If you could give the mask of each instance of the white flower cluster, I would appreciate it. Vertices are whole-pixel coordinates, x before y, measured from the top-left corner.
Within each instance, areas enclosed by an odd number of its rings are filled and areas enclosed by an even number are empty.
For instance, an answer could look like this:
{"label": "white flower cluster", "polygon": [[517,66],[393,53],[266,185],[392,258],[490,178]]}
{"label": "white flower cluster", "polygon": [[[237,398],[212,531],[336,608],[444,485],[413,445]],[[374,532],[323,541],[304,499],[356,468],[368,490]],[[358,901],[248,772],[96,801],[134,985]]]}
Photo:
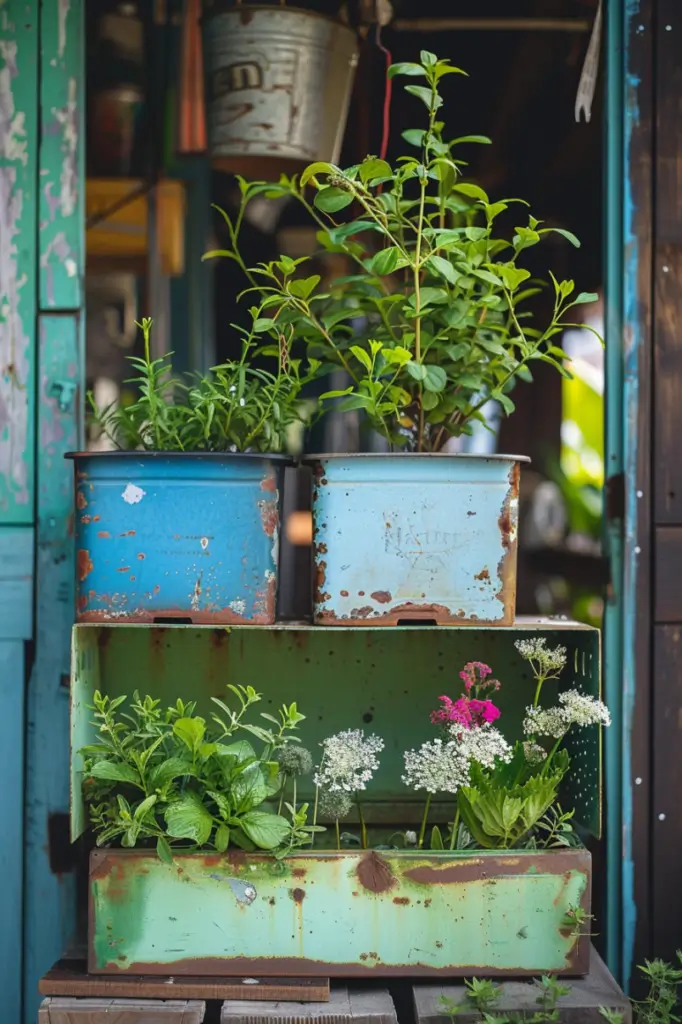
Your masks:
{"label": "white flower cluster", "polygon": [[469,784],[469,759],[456,741],[444,742],[441,738],[423,743],[419,750],[411,750],[404,753],[405,772],[401,779],[406,785],[416,790],[424,790],[430,794],[445,793],[455,794],[460,787]]}
{"label": "white flower cluster", "polygon": [[523,746],[524,754],[527,762],[532,765],[541,764],[547,757],[547,751],[540,745],[531,741],[524,741]]}
{"label": "white flower cluster", "polygon": [[365,737],[363,730],[346,730],[325,739],[322,744],[323,756],[314,780],[315,785],[332,793],[340,791],[353,792],[365,790],[366,786],[380,765],[376,755],[384,749],[384,741],[376,735]]}
{"label": "white flower cluster", "polygon": [[541,674],[546,675],[552,672],[559,672],[565,667],[567,659],[567,651],[565,646],[558,646],[553,649],[548,649],[546,645],[548,640],[544,637],[535,637],[515,641],[515,647],[523,658],[530,662],[536,661]]}
{"label": "white flower cluster", "polygon": [[523,726],[524,732],[528,735],[543,735],[558,738],[562,737],[573,724],[582,727],[596,724],[606,726],[611,724],[610,714],[606,705],[598,699],[571,689],[559,695],[559,706],[547,709],[528,707]]}
{"label": "white flower cluster", "polygon": [[458,724],[450,725],[450,733],[453,739],[457,744],[461,753],[469,760],[474,760],[486,768],[493,768],[497,758],[504,762],[509,762],[512,757],[512,748],[498,729],[487,723],[480,727],[472,729],[464,729]]}

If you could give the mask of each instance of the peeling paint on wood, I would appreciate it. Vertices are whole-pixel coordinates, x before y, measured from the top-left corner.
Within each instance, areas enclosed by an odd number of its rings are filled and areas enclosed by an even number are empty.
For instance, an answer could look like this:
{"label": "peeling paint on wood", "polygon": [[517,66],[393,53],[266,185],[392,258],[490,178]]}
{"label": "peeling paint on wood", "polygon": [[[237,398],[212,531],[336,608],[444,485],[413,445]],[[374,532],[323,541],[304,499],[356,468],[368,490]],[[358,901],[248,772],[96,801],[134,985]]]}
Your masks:
{"label": "peeling paint on wood", "polygon": [[35,303],[35,257],[37,122],[38,103],[37,86],[37,26],[38,4],[8,0],[0,6],[0,523],[25,524],[33,520],[33,354]]}
{"label": "peeling paint on wood", "polygon": [[83,146],[83,5],[81,0],[54,0],[42,8],[41,35],[41,107],[42,125],[40,155],[39,205],[40,229],[40,309],[76,309],[81,305],[84,250],[82,205],[84,189]]}

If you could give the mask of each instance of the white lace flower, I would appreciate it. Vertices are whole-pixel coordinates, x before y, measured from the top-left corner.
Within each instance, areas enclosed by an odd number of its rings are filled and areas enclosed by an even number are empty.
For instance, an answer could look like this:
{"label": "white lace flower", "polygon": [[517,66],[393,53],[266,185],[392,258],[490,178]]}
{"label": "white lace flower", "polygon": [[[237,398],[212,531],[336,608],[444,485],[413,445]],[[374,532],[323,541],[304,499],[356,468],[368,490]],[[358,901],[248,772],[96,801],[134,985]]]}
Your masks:
{"label": "white lace flower", "polygon": [[558,646],[552,650],[547,648],[547,637],[534,637],[529,639],[523,639],[515,641],[515,646],[521,657],[530,662],[536,662],[539,670],[542,675],[559,672],[565,667],[567,659],[567,651],[565,646]]}
{"label": "white lace flower", "polygon": [[355,792],[364,790],[380,765],[376,755],[384,749],[384,741],[376,735],[365,737],[363,730],[346,730],[325,739],[322,744],[323,754],[318,770],[314,777],[315,785],[332,792],[340,791]]}
{"label": "white lace flower", "polygon": [[569,728],[570,722],[567,722],[563,706],[545,709],[537,707],[528,707],[523,724],[523,730],[526,735],[533,735],[548,736],[557,739],[562,737]]}
{"label": "white lace flower", "polygon": [[417,843],[417,835],[416,831],[408,830],[405,833],[405,844],[415,846]]}
{"label": "white lace flower", "polygon": [[611,720],[609,710],[603,702],[587,694],[583,694],[576,690],[571,690],[560,694],[559,701],[562,706],[567,722],[581,727],[596,724],[609,727]]}
{"label": "white lace flower", "polygon": [[524,741],[523,746],[524,754],[527,762],[532,765],[539,764],[546,760],[547,756],[547,751],[540,745],[531,741]]}
{"label": "white lace flower", "polygon": [[460,787],[469,784],[469,760],[455,741],[445,742],[441,739],[426,742],[417,750],[411,750],[404,753],[405,771],[402,780],[404,784],[416,790],[424,790],[431,794],[444,793],[456,793]]}
{"label": "white lace flower", "polygon": [[469,761],[473,760],[487,768],[494,767],[496,759],[506,763],[512,759],[512,748],[498,729],[487,723],[478,728],[464,729],[458,724],[451,725],[449,729],[452,741],[456,743],[460,751]]}

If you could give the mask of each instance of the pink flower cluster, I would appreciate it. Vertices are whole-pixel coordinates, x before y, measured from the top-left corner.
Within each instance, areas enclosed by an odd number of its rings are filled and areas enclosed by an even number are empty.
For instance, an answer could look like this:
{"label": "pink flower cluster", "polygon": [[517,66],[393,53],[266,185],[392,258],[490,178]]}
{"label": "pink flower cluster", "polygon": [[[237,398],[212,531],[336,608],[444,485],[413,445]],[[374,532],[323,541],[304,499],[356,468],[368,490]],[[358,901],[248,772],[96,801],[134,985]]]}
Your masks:
{"label": "pink flower cluster", "polygon": [[432,712],[430,717],[432,723],[446,727],[455,723],[466,729],[479,728],[485,724],[489,724],[500,718],[500,711],[490,699],[478,696],[488,690],[497,691],[500,687],[499,681],[488,677],[492,675],[492,669],[486,664],[479,662],[469,662],[459,674],[465,685],[465,693],[455,701],[445,695],[439,697],[442,707]]}

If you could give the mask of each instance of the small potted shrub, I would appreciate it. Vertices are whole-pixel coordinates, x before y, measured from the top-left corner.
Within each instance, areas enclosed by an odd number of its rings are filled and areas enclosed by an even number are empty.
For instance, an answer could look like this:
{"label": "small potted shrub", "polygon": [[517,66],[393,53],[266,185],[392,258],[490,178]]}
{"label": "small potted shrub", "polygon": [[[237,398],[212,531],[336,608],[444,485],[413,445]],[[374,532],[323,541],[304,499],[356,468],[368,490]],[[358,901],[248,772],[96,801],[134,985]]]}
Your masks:
{"label": "small potted shrub", "polygon": [[252,307],[250,331],[244,330],[241,358],[215,367],[209,374],[182,382],[173,376],[170,356],[152,360],[150,352],[151,319],[143,319],[144,355],[130,358],[139,395],[134,403],[98,410],[90,396],[95,421],[116,450],[68,454],[75,462],[77,619],[83,622],[133,622],[186,621],[211,624],[270,624],[275,621],[281,500],[284,466],[292,460],[286,453],[288,429],[303,422],[307,411],[300,392],[316,372],[315,362],[304,368],[289,356],[284,333],[264,369],[252,364],[263,326],[260,307]]}
{"label": "small potted shrub", "polygon": [[[514,410],[512,391],[517,379],[528,380],[538,359],[567,374],[557,336],[572,323],[572,308],[594,300],[594,295],[576,292],[573,281],[536,281],[523,263],[527,252],[555,230],[577,247],[580,242],[567,230],[548,227],[527,212],[527,203],[517,199],[492,200],[480,186],[462,178],[461,146],[490,141],[474,135],[452,140],[441,117],[443,79],[460,71],[424,50],[419,63],[394,64],[388,74],[408,77],[407,91],[425,104],[425,125],[402,133],[408,150],[394,165],[373,157],[346,170],[316,161],[297,179],[282,178],[276,185],[243,185],[243,203],[257,194],[294,196],[318,224],[320,245],[332,252],[343,252],[355,263],[356,271],[322,293],[318,276],[299,278],[305,268],[272,264],[257,267],[251,281],[277,322],[290,324],[313,355],[346,371],[350,386],[323,396],[342,410],[361,410],[392,451],[388,454],[313,456],[316,569],[315,622],[331,624],[396,624],[405,619],[424,619],[442,623],[511,624],[515,607],[516,536],[520,456],[452,454],[447,442],[471,431],[489,401],[496,402],[505,416]],[[546,286],[554,293],[552,312],[542,324],[529,320],[528,301]],[[353,216],[340,223],[346,209]]]}
{"label": "small potted shrub", "polygon": [[[387,812],[373,803],[371,789],[384,751],[395,741],[352,728],[325,737],[313,776],[314,803],[299,800],[314,760],[294,733],[303,718],[295,704],[283,705],[278,715],[263,714],[259,725],[250,716],[261,696],[251,687],[230,687],[234,709],[218,698],[210,723],[182,700],[164,710],[158,700],[135,698],[126,715],[123,697],[94,696],[96,740],[79,751],[83,792],[100,848],[91,854],[89,968],[92,973],[277,975],[285,961],[298,976],[392,975],[427,976],[485,973],[586,973],[589,963],[591,861],[572,823],[573,812],[559,807],[559,790],[573,768],[564,741],[572,730],[587,730],[582,748],[598,748],[596,728],[610,724],[608,711],[601,701],[576,687],[563,689],[560,679],[567,662],[566,647],[549,648],[543,636],[516,641],[516,650],[533,672],[525,716],[513,743],[496,702],[500,686],[488,665],[472,661],[462,668],[460,696],[441,696],[431,719],[434,736],[404,753],[404,770],[390,787],[397,801],[411,791],[422,822],[417,830],[381,825]],[[352,811],[359,828],[347,823]]]}

